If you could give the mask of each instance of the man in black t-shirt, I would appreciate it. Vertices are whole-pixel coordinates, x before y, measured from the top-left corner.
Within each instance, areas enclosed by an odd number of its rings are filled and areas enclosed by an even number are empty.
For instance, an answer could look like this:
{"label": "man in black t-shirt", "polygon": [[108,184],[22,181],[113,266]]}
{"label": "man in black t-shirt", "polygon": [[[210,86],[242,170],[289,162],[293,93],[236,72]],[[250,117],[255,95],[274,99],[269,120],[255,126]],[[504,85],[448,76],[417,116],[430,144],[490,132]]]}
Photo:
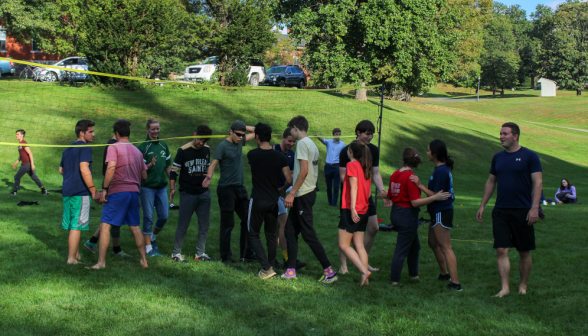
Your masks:
{"label": "man in black t-shirt", "polygon": [[175,235],[174,246],[171,258],[177,262],[188,263],[181,254],[182,246],[193,214],[195,211],[198,219],[198,238],[196,248],[195,260],[206,261],[212,260],[205,252],[205,246],[207,239],[210,222],[211,195],[210,189],[202,185],[210,164],[210,149],[206,144],[213,131],[206,125],[200,125],[194,135],[196,138],[192,141],[179,148],[172,165],[170,177],[170,193],[169,200],[172,205],[176,189],[176,181],[179,174],[180,205],[177,228]]}
{"label": "man in black t-shirt", "polygon": [[519,253],[520,257],[519,268],[521,281],[519,287],[519,294],[526,294],[528,281],[532,265],[531,250],[535,250],[535,238],[533,224],[537,222],[538,212],[542,191],[542,169],[538,155],[534,152],[519,145],[520,129],[517,124],[510,122],[502,125],[500,136],[501,145],[506,149],[494,155],[492,160],[489,178],[486,183],[481,205],[477,213],[477,220],[481,223],[485,207],[492,195],[497,184],[498,188],[495,206],[492,212],[494,247],[497,251],[497,264],[502,287],[500,292],[493,296],[500,298],[510,294],[509,285],[510,261],[508,255],[509,248],[515,247]]}
{"label": "man in black t-shirt", "polygon": [[[276,275],[272,266],[276,261],[278,223],[277,219],[278,211],[278,195],[286,190],[292,183],[292,178],[289,167],[287,157],[274,149],[270,144],[272,130],[270,126],[259,122],[255,127],[255,140],[259,148],[249,151],[247,155],[248,161],[251,167],[252,181],[253,186],[249,206],[248,223],[249,241],[263,267],[258,275],[263,279],[268,279]],[[260,240],[260,231],[264,220],[266,225],[264,229],[267,243],[268,255],[266,255]],[[282,173],[286,180],[280,189],[279,186]]]}
{"label": "man in black t-shirt", "polygon": [[[379,170],[379,159],[380,155],[378,147],[370,143],[375,132],[375,126],[370,120],[363,120],[357,124],[355,131],[356,139],[368,144],[372,159],[372,180],[376,186],[377,194],[385,189]],[[370,195],[368,212],[369,218],[364,238],[364,245],[367,253],[369,254],[374,242],[379,229],[377,218],[376,204]],[[341,151],[339,157],[339,169],[341,182],[345,180],[346,167],[350,160],[348,154],[347,155],[349,146],[345,146]],[[346,257],[340,250],[340,273],[345,274],[347,271]],[[391,201],[386,199],[382,201],[386,207],[391,206]],[[367,265],[371,272],[380,270]],[[345,216],[341,216],[340,221],[346,220]],[[340,190],[343,190],[342,185]]]}
{"label": "man in black t-shirt", "polygon": [[[112,251],[114,255],[121,257],[130,257],[132,256],[123,252],[120,246],[120,226],[112,226],[110,232],[112,240],[113,247]],[[93,253],[98,253],[98,243],[100,235],[100,228],[99,226],[93,235],[89,240],[85,242],[84,246]],[[106,158],[107,150],[111,146],[106,146],[104,150],[103,159],[103,167],[102,172],[104,177],[105,176],[107,168]],[[116,136],[114,136],[106,142],[109,145],[113,144],[117,142]]]}
{"label": "man in black t-shirt", "polygon": [[[291,174],[293,174],[295,153],[292,149],[296,142],[291,134],[291,128],[287,127],[283,133],[281,142],[272,147],[279,152],[284,154],[287,158]],[[281,247],[284,258],[284,264],[288,261],[287,253],[287,244],[284,231],[288,216],[287,210],[283,202],[285,198],[279,195],[278,204],[278,223],[279,227],[278,232],[279,243]],[[279,185],[280,189],[285,184],[286,178],[282,173]]]}

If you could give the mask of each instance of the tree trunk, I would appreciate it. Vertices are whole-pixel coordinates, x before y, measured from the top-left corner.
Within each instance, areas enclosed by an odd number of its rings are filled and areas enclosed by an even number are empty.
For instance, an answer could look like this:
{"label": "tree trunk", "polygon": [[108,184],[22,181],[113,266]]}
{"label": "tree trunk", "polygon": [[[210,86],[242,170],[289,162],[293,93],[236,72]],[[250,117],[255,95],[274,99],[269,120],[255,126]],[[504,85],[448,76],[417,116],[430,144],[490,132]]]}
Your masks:
{"label": "tree trunk", "polygon": [[412,94],[408,92],[406,92],[405,101],[408,102],[412,102]]}
{"label": "tree trunk", "polygon": [[581,88],[577,88],[577,96],[581,96]]}
{"label": "tree trunk", "polygon": [[492,88],[493,92],[493,97],[495,97],[496,91],[496,87],[494,87]]}
{"label": "tree trunk", "polygon": [[367,89],[362,87],[365,87],[365,82],[362,82],[361,85],[362,88],[358,90],[356,88],[355,100],[360,101],[362,102],[367,101]]}
{"label": "tree trunk", "polygon": [[504,96],[504,88],[501,88],[501,97]]}

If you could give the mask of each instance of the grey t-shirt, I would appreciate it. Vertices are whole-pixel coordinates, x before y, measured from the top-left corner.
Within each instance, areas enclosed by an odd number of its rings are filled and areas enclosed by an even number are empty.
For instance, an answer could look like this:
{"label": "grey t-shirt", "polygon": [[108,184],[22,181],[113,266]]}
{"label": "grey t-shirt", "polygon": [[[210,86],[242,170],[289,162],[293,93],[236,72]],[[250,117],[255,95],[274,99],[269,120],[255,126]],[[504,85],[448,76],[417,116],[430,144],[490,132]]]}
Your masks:
{"label": "grey t-shirt", "polygon": [[218,184],[219,187],[232,186],[240,186],[244,185],[243,161],[242,148],[246,143],[246,139],[245,135],[238,144],[233,143],[225,139],[216,148],[213,159],[218,159],[220,167],[220,178]]}

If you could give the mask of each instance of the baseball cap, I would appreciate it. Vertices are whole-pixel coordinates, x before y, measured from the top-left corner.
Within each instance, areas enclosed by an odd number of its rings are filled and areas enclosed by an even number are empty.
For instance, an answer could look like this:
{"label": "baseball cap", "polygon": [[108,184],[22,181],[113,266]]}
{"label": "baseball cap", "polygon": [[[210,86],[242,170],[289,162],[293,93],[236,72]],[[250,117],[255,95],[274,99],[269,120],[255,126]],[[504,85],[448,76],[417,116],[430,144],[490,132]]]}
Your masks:
{"label": "baseball cap", "polygon": [[231,128],[233,131],[240,131],[245,132],[246,130],[246,124],[243,122],[238,120],[232,123]]}

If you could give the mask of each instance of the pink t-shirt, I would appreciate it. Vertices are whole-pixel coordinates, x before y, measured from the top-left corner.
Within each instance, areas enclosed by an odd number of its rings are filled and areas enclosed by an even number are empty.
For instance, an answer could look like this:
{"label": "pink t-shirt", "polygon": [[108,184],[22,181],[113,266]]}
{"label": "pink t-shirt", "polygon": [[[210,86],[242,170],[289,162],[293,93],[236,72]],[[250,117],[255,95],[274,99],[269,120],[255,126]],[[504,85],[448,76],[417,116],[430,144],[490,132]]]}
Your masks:
{"label": "pink t-shirt", "polygon": [[112,194],[120,192],[139,192],[141,183],[141,172],[147,170],[147,166],[144,162],[142,153],[133,145],[126,141],[120,141],[115,145],[108,146],[106,158],[105,162],[116,162],[115,172],[110,184],[108,193]]}

